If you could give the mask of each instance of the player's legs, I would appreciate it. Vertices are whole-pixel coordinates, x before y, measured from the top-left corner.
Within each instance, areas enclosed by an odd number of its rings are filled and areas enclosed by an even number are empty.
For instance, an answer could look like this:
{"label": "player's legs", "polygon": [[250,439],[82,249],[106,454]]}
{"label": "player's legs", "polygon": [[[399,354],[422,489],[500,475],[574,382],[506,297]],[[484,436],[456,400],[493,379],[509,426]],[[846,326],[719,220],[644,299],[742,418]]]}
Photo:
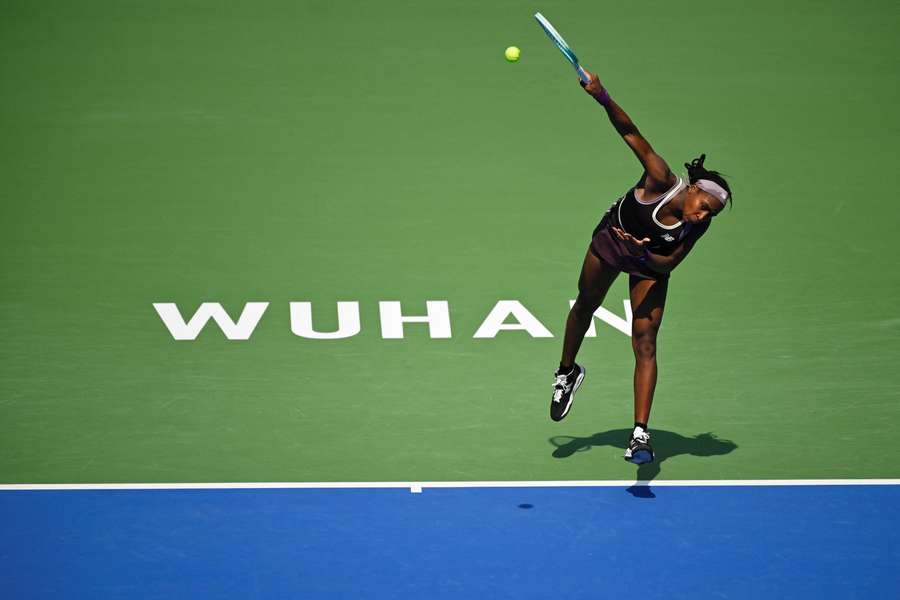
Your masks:
{"label": "player's legs", "polygon": [[652,280],[630,276],[630,297],[632,308],[632,344],[635,357],[634,386],[634,415],[636,423],[648,423],[657,377],[656,344],[657,336],[662,320],[667,291],[668,279]]}
{"label": "player's legs", "polygon": [[578,283],[578,296],[568,315],[566,325],[561,361],[561,366],[567,368],[572,367],[586,332],[589,327],[595,311],[600,305],[619,272],[596,256],[589,248],[584,260]]}
{"label": "player's legs", "polygon": [[550,406],[551,420],[560,421],[568,414],[577,391],[584,379],[585,369],[575,363],[575,359],[594,312],[601,303],[618,272],[592,253],[589,247],[584,260],[578,284],[579,294],[568,315],[560,367],[554,375],[553,393]]}

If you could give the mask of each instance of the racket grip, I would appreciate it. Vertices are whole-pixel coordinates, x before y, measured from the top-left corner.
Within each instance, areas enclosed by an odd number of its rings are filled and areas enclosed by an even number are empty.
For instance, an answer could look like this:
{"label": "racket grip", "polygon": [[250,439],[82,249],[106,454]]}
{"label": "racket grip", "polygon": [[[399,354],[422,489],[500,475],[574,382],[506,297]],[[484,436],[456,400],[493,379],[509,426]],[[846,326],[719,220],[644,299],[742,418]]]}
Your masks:
{"label": "racket grip", "polygon": [[590,79],[589,77],[583,68],[579,65],[577,65],[576,70],[582,82],[586,83],[585,84],[589,83]]}

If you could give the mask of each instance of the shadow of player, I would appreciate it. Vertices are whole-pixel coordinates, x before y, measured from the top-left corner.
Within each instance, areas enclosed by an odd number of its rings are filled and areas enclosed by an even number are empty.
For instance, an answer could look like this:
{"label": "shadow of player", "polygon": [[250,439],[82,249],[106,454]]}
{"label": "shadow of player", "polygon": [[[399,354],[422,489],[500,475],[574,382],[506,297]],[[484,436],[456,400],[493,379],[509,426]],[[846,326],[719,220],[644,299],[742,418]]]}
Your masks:
{"label": "shadow of player", "polygon": [[[662,463],[669,458],[685,454],[702,457],[723,455],[729,453],[738,447],[735,443],[729,440],[720,439],[712,433],[702,433],[692,437],[686,437],[668,430],[652,429],[651,439],[655,453],[654,462],[638,466],[637,477],[639,481],[650,482],[659,475]],[[566,458],[577,452],[587,451],[593,446],[611,446],[625,450],[630,437],[632,429],[617,429],[594,434],[588,437],[554,436],[548,440],[555,448],[551,456],[558,459]],[[648,487],[645,491],[634,488],[628,490],[634,495],[644,497],[654,497]]]}

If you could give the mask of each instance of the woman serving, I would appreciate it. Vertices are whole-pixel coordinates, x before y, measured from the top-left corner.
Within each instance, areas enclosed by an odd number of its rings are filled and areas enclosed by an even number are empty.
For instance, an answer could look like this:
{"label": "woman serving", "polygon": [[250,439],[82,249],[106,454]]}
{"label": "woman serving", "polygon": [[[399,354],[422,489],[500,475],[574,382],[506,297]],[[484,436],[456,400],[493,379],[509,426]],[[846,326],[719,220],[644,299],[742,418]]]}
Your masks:
{"label": "woman serving", "polygon": [[584,260],[578,283],[578,296],[568,316],[561,361],[555,376],[550,412],[554,421],[562,420],[571,408],[575,393],[585,378],[585,369],[574,362],[586,331],[611,285],[620,272],[628,273],[632,313],[632,343],[635,359],[634,382],[634,427],[624,458],[636,464],[651,462],[654,456],[647,427],[657,378],[656,341],[664,310],[669,275],[688,254],[696,242],[708,229],[712,218],[721,212],[731,197],[730,187],[721,175],[704,167],[705,154],[684,165],[688,172],[688,182],[674,174],[666,163],[653,149],[621,107],[613,101],[596,76],[586,71],[589,80],[580,84],[606,111],[610,121],[637,157],[644,169],[639,181],[611,206],[595,229]]}

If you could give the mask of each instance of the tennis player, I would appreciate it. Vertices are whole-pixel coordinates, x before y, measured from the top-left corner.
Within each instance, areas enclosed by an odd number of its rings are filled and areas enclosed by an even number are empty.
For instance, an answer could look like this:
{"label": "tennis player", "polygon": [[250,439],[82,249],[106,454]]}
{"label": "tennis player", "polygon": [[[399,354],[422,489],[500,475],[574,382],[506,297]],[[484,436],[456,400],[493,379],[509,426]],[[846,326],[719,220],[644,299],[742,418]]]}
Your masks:
{"label": "tennis player", "polygon": [[686,164],[688,181],[672,172],[666,161],[655,152],[623,109],[615,102],[595,75],[588,72],[589,81],[580,84],[606,111],[610,121],[644,167],[639,181],[611,206],[595,229],[584,260],[578,283],[578,295],[567,319],[561,362],[555,376],[550,413],[554,421],[562,420],[570,411],[575,393],[584,380],[586,370],[574,361],[595,312],[620,271],[628,273],[632,312],[632,343],[635,359],[634,382],[634,428],[623,458],[638,465],[653,461],[648,423],[657,377],[656,343],[665,305],[669,275],[684,259],[710,226],[711,220],[723,210],[731,197],[730,188],[721,175],[704,167],[705,154]]}

